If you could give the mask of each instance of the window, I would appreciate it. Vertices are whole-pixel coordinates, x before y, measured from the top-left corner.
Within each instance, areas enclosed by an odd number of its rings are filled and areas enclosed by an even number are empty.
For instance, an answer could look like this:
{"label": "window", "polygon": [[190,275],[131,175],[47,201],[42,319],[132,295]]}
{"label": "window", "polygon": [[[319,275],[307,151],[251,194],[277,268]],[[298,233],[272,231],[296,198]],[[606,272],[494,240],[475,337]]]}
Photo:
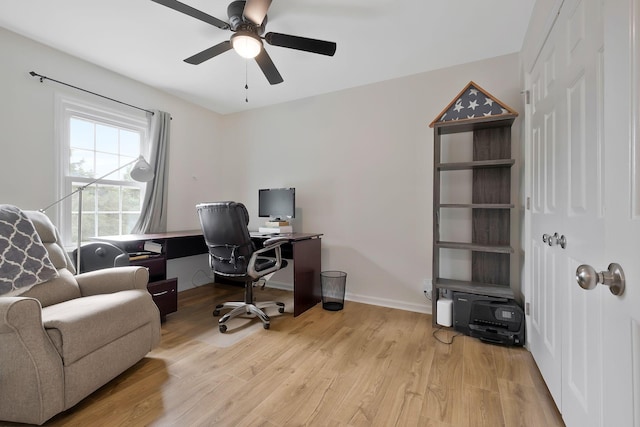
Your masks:
{"label": "window", "polygon": [[99,178],[99,180],[61,203],[59,210],[62,238],[65,245],[72,246],[77,244],[80,192],[82,201],[82,241],[87,241],[90,237],[110,235],[129,234],[140,215],[146,184],[134,181],[128,176],[134,162],[141,153],[146,157],[148,123],[146,117],[124,114],[61,98],[60,107],[61,114],[60,161],[61,178],[59,195],[60,199]]}

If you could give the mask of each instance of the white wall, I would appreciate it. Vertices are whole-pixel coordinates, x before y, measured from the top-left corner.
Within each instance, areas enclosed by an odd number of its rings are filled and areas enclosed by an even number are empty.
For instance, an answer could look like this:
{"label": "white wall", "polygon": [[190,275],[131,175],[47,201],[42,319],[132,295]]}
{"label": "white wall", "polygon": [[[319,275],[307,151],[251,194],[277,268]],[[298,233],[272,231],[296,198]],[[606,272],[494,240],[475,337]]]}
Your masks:
{"label": "white wall", "polygon": [[[11,203],[26,209],[37,209],[51,202],[55,194],[54,119],[54,93],[84,96],[78,92],[50,82],[41,83],[27,74],[31,70],[144,108],[165,110],[172,114],[169,189],[168,229],[172,231],[199,228],[194,206],[201,201],[234,200],[245,202],[252,216],[251,227],[256,229],[261,222],[257,216],[257,189],[267,187],[296,186],[298,211],[294,226],[296,231],[323,232],[322,268],[347,271],[347,299],[430,313],[430,305],[423,295],[423,282],[431,278],[433,130],[427,126],[471,79],[517,111],[521,111],[518,54],[514,54],[241,113],[224,117],[99,67],[0,29],[0,50],[4,54],[0,75],[0,203]],[[519,158],[519,119],[514,126],[514,158]],[[514,185],[514,200],[518,199],[518,188]],[[88,101],[99,102],[97,98],[87,95]],[[512,276],[520,271],[517,262]],[[512,228],[518,230],[517,216]],[[181,289],[191,285],[182,282]]]}
{"label": "white wall", "polygon": [[[342,270],[347,272],[347,299],[426,312],[430,311],[429,303],[423,295],[423,281],[431,278],[433,130],[427,126],[471,79],[510,106],[521,112],[518,54],[501,57],[301,100],[261,109],[225,116],[224,125],[229,157],[244,171],[234,178],[244,182],[240,199],[246,204],[252,216],[251,225],[255,229],[264,221],[257,217],[257,192],[259,188],[289,186],[295,187],[300,216],[293,224],[296,231],[323,233],[322,266],[324,270]],[[519,157],[519,119],[514,127],[514,159]],[[514,247],[519,248],[518,217],[514,214]],[[519,265],[515,261],[512,277],[519,279]],[[513,185],[514,200],[518,200],[518,185]],[[517,165],[513,172],[516,178],[519,173]]]}

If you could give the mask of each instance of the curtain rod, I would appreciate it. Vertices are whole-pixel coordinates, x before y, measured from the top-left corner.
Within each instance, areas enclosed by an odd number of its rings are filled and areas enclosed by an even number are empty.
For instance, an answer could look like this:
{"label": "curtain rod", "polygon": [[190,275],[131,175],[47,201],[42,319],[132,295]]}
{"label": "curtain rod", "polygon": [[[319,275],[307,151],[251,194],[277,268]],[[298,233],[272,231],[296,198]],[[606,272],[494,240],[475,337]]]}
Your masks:
{"label": "curtain rod", "polygon": [[73,85],[56,80],[39,74],[33,71],[29,73],[32,76],[39,77],[41,84],[45,79],[82,91],[100,97],[122,104],[154,115],[154,112],[146,109],[129,104],[106,96],[84,89]]}

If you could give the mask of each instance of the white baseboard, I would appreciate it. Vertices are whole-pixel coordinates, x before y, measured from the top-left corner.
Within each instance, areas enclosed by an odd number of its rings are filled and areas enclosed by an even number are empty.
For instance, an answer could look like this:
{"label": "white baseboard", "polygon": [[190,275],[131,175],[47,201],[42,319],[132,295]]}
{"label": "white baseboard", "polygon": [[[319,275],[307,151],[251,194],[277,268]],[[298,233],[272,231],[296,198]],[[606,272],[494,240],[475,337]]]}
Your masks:
{"label": "white baseboard", "polygon": [[384,298],[380,298],[361,295],[355,295],[348,292],[345,295],[345,300],[350,301],[379,306],[427,314],[432,314],[431,306],[431,302],[425,298],[417,303],[395,300]]}
{"label": "white baseboard", "polygon": [[[427,314],[432,314],[432,309],[431,302],[425,298],[422,301],[422,303],[409,303],[405,301],[402,301],[352,294],[346,291],[345,296],[345,300],[361,303],[415,312]],[[293,291],[293,286],[291,283],[287,283],[274,280],[269,280],[266,285],[268,287],[290,291]]]}
{"label": "white baseboard", "polygon": [[268,280],[266,284],[267,287],[283,290],[289,291],[293,292],[293,285],[290,283],[281,282],[276,280]]}

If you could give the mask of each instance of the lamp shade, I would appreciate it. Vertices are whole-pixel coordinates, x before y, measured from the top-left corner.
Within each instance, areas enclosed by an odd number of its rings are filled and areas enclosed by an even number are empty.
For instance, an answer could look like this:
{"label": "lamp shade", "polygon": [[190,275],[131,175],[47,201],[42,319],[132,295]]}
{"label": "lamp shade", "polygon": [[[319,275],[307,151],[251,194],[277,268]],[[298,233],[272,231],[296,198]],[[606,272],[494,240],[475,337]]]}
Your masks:
{"label": "lamp shade", "polygon": [[154,174],[153,169],[147,161],[141,156],[140,156],[134,165],[130,173],[131,178],[136,181],[141,182],[146,182],[150,181],[154,178]]}
{"label": "lamp shade", "polygon": [[262,42],[260,38],[251,32],[245,31],[239,31],[231,37],[231,42],[234,49],[240,56],[250,59],[256,57],[260,52],[262,48]]}

